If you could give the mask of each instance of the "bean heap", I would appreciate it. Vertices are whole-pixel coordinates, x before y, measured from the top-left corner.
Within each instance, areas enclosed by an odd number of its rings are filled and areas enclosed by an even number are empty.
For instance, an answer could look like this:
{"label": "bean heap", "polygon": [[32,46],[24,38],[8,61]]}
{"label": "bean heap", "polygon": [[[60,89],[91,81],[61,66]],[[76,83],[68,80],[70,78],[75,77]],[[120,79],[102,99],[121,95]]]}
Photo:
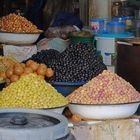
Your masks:
{"label": "bean heap", "polygon": [[17,15],[13,13],[10,14],[3,17],[2,18],[0,21],[0,30],[6,32],[20,33],[18,32],[22,33],[20,32],[27,33],[32,33],[41,32],[41,30],[37,29],[38,28],[34,25],[24,17]]}
{"label": "bean heap", "polygon": [[112,72],[108,70],[104,70],[103,73],[94,78],[86,84],[82,86],[76,90],[66,98],[72,103],[87,104],[109,104],[126,103],[140,101],[140,93],[137,92],[131,84]]}
{"label": "bean heap", "polygon": [[103,71],[106,67],[103,63],[101,59],[96,55],[96,53],[95,49],[87,44],[79,43],[81,44],[74,45],[70,45],[64,52],[60,53],[55,50],[41,51],[41,52],[34,55],[29,59],[31,59],[40,63],[44,63],[55,71],[54,76],[50,79],[51,81],[64,82],[73,82],[84,81],[88,81]]}
{"label": "bean heap", "polygon": [[45,80],[34,74],[28,74],[30,75],[23,76],[16,82],[10,84],[7,88],[3,89],[1,93],[0,94],[0,107],[3,108],[50,108],[62,106],[63,106],[69,103],[68,102],[66,98],[64,97],[53,88],[50,84],[45,82]]}

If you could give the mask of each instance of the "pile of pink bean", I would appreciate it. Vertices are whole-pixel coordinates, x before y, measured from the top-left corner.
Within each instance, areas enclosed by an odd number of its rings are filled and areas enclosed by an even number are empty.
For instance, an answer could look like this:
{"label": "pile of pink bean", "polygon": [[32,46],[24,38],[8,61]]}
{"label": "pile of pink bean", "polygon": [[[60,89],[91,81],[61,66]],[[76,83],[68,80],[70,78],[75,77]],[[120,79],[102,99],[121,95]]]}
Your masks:
{"label": "pile of pink bean", "polygon": [[113,104],[124,103],[128,103],[140,101],[140,94],[129,82],[125,81],[125,80],[109,70],[104,70],[103,72],[96,77],[91,80],[86,84],[77,89],[67,97],[70,102],[70,103],[89,104]]}

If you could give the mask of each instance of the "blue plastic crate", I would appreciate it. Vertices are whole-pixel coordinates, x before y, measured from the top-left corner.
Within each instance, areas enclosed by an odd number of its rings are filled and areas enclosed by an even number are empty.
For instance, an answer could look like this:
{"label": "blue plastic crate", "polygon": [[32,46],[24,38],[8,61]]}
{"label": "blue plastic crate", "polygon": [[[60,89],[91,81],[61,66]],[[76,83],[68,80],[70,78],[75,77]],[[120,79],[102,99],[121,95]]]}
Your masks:
{"label": "blue plastic crate", "polygon": [[60,93],[64,96],[66,97],[67,96],[75,90],[86,83],[87,82],[51,82],[50,84]]}

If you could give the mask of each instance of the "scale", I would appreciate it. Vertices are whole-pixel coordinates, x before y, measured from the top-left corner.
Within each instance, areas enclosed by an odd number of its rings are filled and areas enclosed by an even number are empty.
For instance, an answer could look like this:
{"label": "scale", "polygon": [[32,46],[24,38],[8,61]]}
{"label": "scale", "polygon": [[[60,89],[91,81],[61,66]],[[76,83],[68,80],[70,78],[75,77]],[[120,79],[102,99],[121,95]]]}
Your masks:
{"label": "scale", "polygon": [[3,140],[75,140],[74,136],[71,134],[70,133],[68,127],[68,122],[66,118],[62,115],[48,111],[44,111],[35,109],[0,109],[0,139]]}

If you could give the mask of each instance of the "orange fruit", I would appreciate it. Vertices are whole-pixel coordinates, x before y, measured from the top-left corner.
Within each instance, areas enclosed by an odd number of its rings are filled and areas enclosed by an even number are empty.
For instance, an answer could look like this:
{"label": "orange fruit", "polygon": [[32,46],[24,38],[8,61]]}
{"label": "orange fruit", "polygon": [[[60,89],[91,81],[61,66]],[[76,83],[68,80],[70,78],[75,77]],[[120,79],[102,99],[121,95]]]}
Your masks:
{"label": "orange fruit", "polygon": [[46,73],[45,72],[46,77],[50,78],[51,77],[54,75],[54,70],[53,72],[52,68],[47,68]]}
{"label": "orange fruit", "polygon": [[36,71],[38,68],[39,64],[35,62],[32,63],[28,66],[34,71]]}
{"label": "orange fruit", "polygon": [[14,69],[13,71],[13,67],[11,67],[7,69],[5,73],[7,78],[9,78],[13,75]]}
{"label": "orange fruit", "polygon": [[29,65],[35,62],[33,60],[29,60],[26,62],[26,66],[31,66]]}

